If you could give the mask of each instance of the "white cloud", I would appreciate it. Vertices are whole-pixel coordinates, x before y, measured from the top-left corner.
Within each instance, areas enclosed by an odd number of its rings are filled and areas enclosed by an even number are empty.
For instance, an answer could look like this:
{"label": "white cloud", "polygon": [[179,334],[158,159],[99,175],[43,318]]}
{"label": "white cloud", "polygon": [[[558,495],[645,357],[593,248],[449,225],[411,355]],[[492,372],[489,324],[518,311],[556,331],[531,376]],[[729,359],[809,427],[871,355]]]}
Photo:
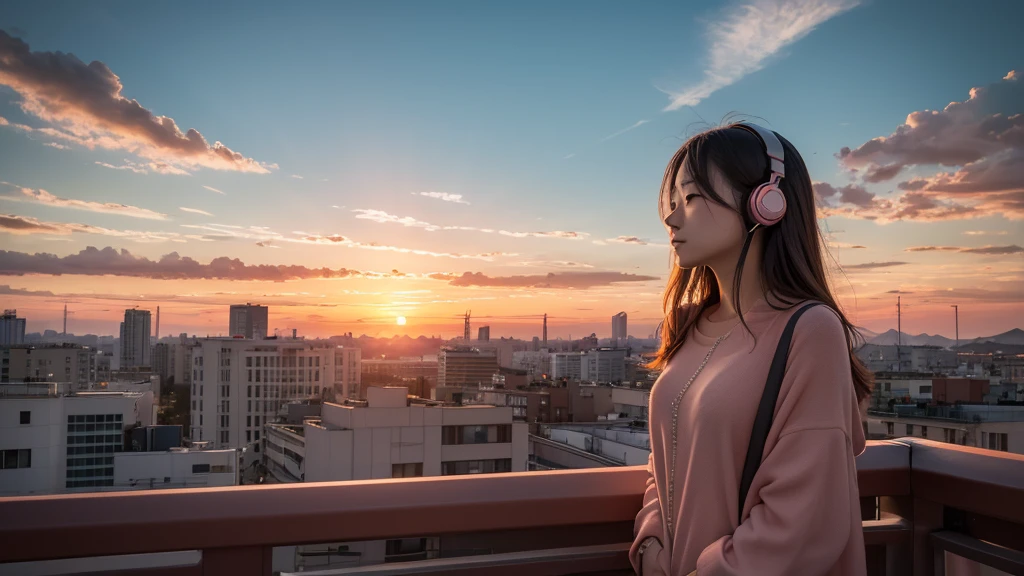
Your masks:
{"label": "white cloud", "polygon": [[144,208],[116,203],[105,203],[65,198],[58,197],[45,190],[17,186],[6,182],[0,183],[17,189],[21,192],[21,196],[5,196],[0,198],[11,201],[41,204],[54,207],[80,210],[98,213],[103,213],[155,220],[167,220],[167,215]]}
{"label": "white cloud", "polygon": [[[448,202],[464,204],[469,204],[469,202],[462,199],[462,194],[454,194],[443,192],[435,192],[431,191],[429,192],[419,192],[418,195],[431,198],[438,199]],[[412,193],[413,195],[417,195],[417,193]]]}
{"label": "white cloud", "polygon": [[227,194],[226,193],[216,188],[209,186],[203,185],[202,187],[207,190],[223,195]]}
{"label": "white cloud", "polygon": [[48,143],[44,143],[44,146],[50,147],[58,149],[63,150],[69,149],[69,147],[58,143],[50,142],[46,142]]}
{"label": "white cloud", "polygon": [[186,212],[198,214],[208,216],[213,216],[213,214],[203,210],[193,208],[183,207],[179,207],[180,210]]}
{"label": "white cloud", "polygon": [[778,54],[780,50],[804,37],[822,23],[857,6],[860,0],[755,0],[729,10],[721,20],[710,23],[707,32],[710,42],[707,67],[700,82],[680,90],[662,90],[672,99],[665,110],[676,110],[684,106],[694,106],[713,93],[738,81],[747,75],[762,69],[770,58]]}
{"label": "white cloud", "polygon": [[624,129],[618,131],[610,135],[603,138],[598,141],[599,143],[604,142],[616,137],[641,126],[649,122],[649,120],[641,120]]}
{"label": "white cloud", "polygon": [[300,175],[293,174],[292,176],[291,174],[291,178],[300,180],[304,179],[304,177]]}

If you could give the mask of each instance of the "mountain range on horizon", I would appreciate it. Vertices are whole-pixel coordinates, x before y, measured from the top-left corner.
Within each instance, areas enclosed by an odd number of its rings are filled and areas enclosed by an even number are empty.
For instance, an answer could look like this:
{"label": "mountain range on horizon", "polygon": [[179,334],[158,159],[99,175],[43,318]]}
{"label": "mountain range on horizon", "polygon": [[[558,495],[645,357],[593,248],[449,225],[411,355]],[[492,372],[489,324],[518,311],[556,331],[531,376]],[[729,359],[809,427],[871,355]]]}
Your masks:
{"label": "mountain range on horizon", "polygon": [[[876,333],[869,330],[859,328],[867,343],[881,345],[895,345],[899,334],[899,343],[910,346],[938,346],[944,348],[954,348],[957,340],[937,334],[933,335],[925,333],[914,335],[899,333],[894,328],[882,333]],[[1006,332],[992,336],[969,339],[961,339],[959,343],[960,347],[977,344],[988,343],[1007,345],[1024,345],[1024,331],[1020,328],[1015,328]]]}

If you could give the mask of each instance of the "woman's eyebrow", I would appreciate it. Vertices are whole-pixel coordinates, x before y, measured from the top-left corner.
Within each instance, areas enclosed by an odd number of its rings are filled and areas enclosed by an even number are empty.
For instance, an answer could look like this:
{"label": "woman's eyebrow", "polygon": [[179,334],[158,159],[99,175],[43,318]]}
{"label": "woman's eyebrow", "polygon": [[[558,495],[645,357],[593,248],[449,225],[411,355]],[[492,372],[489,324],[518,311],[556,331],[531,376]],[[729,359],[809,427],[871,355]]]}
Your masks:
{"label": "woman's eyebrow", "polygon": [[680,193],[681,194],[683,190],[683,188],[690,184],[694,184],[694,180],[687,180],[680,183],[675,187],[676,191]]}

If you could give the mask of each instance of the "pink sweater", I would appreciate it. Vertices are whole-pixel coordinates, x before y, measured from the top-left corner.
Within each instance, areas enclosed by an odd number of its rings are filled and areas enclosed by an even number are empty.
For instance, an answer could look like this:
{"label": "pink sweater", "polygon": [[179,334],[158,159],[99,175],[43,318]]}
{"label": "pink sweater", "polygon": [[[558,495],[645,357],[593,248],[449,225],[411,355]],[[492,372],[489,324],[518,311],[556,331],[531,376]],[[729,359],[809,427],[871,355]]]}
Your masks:
{"label": "pink sweater", "polygon": [[[684,576],[696,569],[698,576],[798,575],[863,576],[866,572],[855,459],[864,449],[865,443],[843,328],[836,314],[823,305],[810,309],[799,319],[794,333],[785,374],[762,461],[743,506],[743,522],[737,526],[740,477],[754,419],[771,360],[784,327],[794,310],[776,311],[762,301],[743,314],[757,342],[740,325],[720,344],[679,405],[674,510],[667,510],[673,400],[698,367],[715,339],[694,330],[654,385],[650,399],[650,479],[635,524],[636,537],[629,554],[635,570],[640,571],[638,546],[648,536],[656,536],[664,547],[657,560],[666,574]],[[674,539],[668,540],[664,519],[668,513],[674,516]]]}

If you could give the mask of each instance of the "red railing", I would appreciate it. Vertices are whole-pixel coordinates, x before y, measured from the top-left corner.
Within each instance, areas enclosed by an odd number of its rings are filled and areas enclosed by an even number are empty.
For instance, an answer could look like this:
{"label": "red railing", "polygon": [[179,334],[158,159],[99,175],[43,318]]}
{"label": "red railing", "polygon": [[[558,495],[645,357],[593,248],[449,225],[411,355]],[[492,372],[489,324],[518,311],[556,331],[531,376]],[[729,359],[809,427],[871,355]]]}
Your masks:
{"label": "red railing", "polygon": [[[457,535],[461,547],[490,551],[492,555],[441,559],[387,565],[388,573],[449,574],[631,574],[626,554],[647,474],[643,467],[580,470],[384,480],[0,498],[0,563],[193,550],[201,551],[201,559],[190,565],[156,569],[137,569],[125,574],[271,574],[271,552],[274,546]],[[943,550],[1015,574],[1024,574],[1024,456],[912,439],[872,442],[857,463],[870,574],[943,575]],[[346,574],[372,573],[373,566],[337,571]]]}

